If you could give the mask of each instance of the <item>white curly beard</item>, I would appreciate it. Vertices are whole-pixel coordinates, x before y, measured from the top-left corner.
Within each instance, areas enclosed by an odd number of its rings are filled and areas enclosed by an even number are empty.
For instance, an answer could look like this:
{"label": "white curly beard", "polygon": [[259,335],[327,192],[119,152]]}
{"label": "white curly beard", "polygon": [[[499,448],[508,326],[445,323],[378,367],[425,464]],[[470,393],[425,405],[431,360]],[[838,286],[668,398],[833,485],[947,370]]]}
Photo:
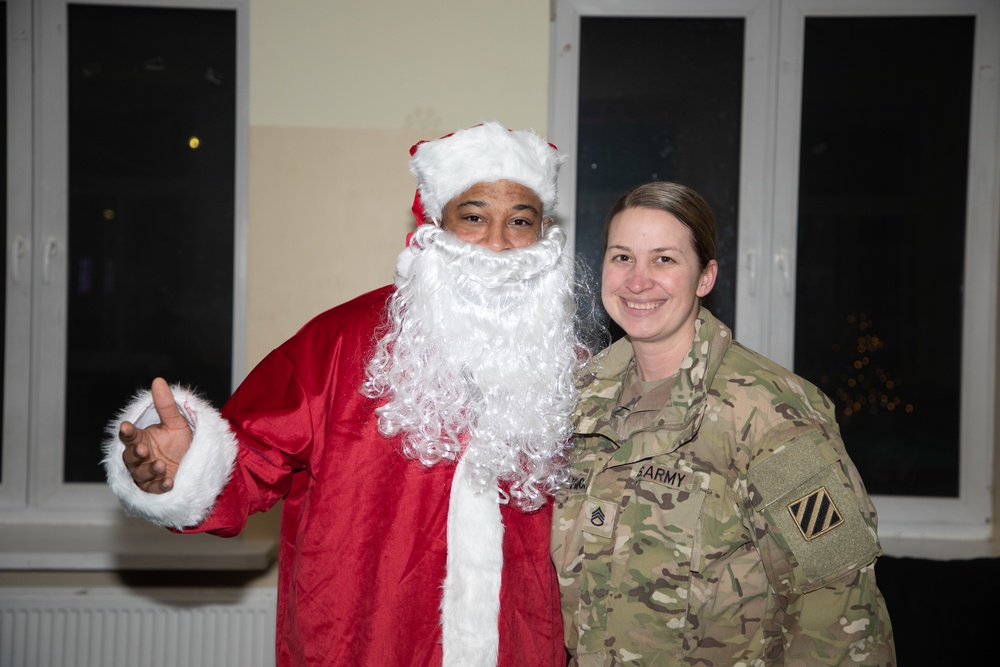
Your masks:
{"label": "white curly beard", "polygon": [[581,362],[581,349],[574,330],[575,302],[568,261],[564,255],[565,233],[557,227],[549,227],[544,238],[529,247],[496,252],[468,243],[432,225],[422,225],[397,262],[396,292],[390,300],[387,330],[377,344],[362,391],[369,396],[390,398],[378,411],[380,432],[390,437],[402,432],[405,452],[428,466],[456,459],[465,447],[463,458],[472,482],[481,488],[494,488],[498,480],[508,481],[512,498],[527,512],[544,504],[546,492],[564,482],[563,456],[571,431],[570,418],[578,400],[573,377]]}

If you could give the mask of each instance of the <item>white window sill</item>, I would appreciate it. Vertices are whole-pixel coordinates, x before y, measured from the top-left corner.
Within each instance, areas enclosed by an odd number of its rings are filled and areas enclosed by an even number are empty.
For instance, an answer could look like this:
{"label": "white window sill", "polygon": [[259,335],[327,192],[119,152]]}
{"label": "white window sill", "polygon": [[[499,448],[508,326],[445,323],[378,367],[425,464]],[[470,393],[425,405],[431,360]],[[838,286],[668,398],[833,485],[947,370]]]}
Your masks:
{"label": "white window sill", "polygon": [[273,563],[277,554],[277,541],[265,539],[223,538],[205,534],[180,535],[151,525],[8,525],[0,525],[0,570],[36,570],[98,571],[133,570],[221,570],[264,571]]}
{"label": "white window sill", "polygon": [[965,560],[979,558],[991,558],[1000,557],[1000,543],[991,541],[979,540],[955,540],[890,537],[883,537],[879,536],[885,555],[895,557],[905,557],[938,560]]}
{"label": "white window sill", "polygon": [[[205,534],[179,535],[151,525],[36,525],[0,524],[0,571],[27,570],[44,571],[192,570],[265,571],[275,562],[278,544],[272,539],[221,538]],[[880,541],[887,556],[947,560],[1000,557],[1000,543],[980,540],[944,540],[892,537],[881,537]]]}

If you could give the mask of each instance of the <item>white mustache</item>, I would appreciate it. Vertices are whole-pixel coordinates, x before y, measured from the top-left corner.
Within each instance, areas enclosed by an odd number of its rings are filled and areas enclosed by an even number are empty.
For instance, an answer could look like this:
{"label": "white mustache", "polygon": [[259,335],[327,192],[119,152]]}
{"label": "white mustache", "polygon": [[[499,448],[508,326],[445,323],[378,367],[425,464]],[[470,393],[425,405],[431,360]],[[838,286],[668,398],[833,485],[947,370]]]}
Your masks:
{"label": "white mustache", "polygon": [[413,237],[415,247],[411,245],[411,252],[401,255],[397,264],[397,272],[401,278],[407,278],[414,255],[434,245],[436,252],[448,260],[452,272],[488,288],[494,288],[516,281],[530,280],[552,269],[560,262],[566,239],[565,231],[556,226],[550,226],[542,239],[530,246],[497,252],[461,240],[435,225],[426,224],[420,226]]}

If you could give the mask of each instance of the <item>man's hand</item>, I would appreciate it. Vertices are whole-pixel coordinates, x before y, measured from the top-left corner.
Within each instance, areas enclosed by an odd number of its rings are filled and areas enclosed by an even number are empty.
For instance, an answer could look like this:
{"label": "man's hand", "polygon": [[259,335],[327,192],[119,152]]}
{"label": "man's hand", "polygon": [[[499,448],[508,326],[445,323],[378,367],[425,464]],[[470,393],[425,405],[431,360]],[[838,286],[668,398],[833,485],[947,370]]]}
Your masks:
{"label": "man's hand", "polygon": [[146,492],[158,494],[172,490],[180,461],[191,446],[193,434],[189,424],[179,411],[167,382],[160,377],[152,381],[151,390],[154,407],[160,419],[160,423],[141,429],[129,422],[122,422],[118,436],[125,447],[122,457],[137,486]]}

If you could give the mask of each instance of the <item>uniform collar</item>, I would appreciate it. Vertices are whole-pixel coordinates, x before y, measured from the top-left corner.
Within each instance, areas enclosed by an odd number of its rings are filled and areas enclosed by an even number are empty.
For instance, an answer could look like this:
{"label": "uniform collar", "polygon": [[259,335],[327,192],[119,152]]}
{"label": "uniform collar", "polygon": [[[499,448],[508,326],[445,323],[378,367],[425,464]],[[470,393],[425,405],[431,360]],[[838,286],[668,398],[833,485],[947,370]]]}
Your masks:
{"label": "uniform collar", "polygon": [[616,342],[594,357],[582,372],[581,405],[577,415],[577,432],[603,435],[618,448],[613,458],[620,464],[639,460],[674,450],[695,436],[700,425],[705,410],[708,390],[732,341],[732,332],[706,309],[701,307],[696,322],[696,330],[691,350],[682,362],[670,400],[647,428],[632,435],[627,441],[620,442],[608,419],[610,412],[617,405],[626,372],[634,359],[634,351],[627,337]]}

